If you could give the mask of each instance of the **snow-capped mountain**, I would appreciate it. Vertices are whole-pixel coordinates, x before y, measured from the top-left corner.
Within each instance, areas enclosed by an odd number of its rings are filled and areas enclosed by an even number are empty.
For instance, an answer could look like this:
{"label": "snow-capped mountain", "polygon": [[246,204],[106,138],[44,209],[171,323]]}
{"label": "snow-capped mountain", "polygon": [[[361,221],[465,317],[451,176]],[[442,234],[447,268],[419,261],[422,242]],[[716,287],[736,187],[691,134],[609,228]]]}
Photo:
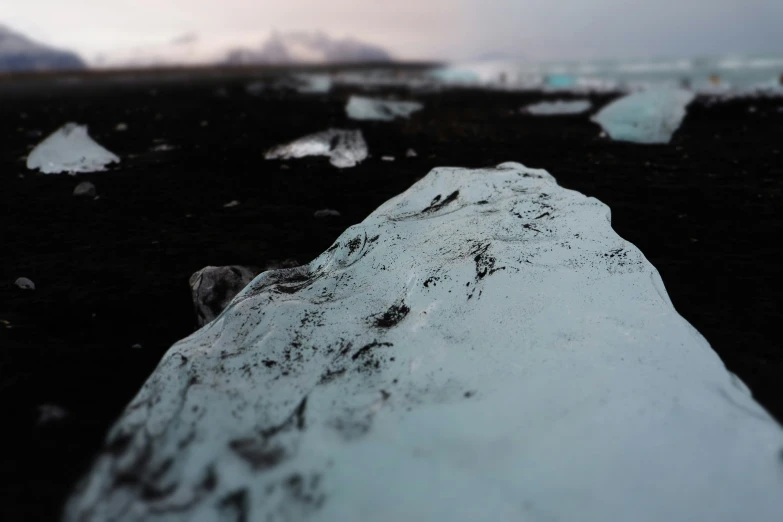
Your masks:
{"label": "snow-capped mountain", "polygon": [[258,48],[254,49],[245,48],[232,50],[228,55],[226,62],[234,64],[275,64],[298,63],[336,63],[359,62],[384,62],[393,60],[391,55],[381,47],[346,38],[346,39],[335,40],[320,32],[314,33],[293,32],[284,34],[276,33],[272,34],[269,39]]}
{"label": "snow-capped mountain", "polygon": [[87,66],[78,55],[72,52],[56,49],[36,42],[0,24],[0,72],[9,72],[53,70],[74,70],[83,69]]}
{"label": "snow-capped mountain", "polygon": [[377,62],[390,61],[392,56],[382,48],[351,39],[333,39],[322,33],[293,32],[295,33],[273,33],[259,45],[252,44],[246,40],[241,42],[203,38],[196,34],[187,34],[167,42],[104,52],[94,58],[91,64],[97,67],[136,67],[225,64],[263,64]]}
{"label": "snow-capped mountain", "polygon": [[209,42],[193,33],[187,33],[165,43],[140,45],[125,49],[108,50],[97,55],[92,61],[92,65],[99,67],[126,67],[133,68],[138,67],[192,65],[205,65],[224,61],[228,47],[214,42]]}

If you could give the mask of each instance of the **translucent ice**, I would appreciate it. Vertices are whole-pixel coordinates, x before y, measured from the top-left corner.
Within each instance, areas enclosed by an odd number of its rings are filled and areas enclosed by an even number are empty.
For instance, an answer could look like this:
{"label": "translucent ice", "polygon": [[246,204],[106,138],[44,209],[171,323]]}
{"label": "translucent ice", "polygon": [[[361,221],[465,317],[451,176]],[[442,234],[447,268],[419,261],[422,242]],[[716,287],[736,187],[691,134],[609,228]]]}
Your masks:
{"label": "translucent ice", "polygon": [[399,118],[408,118],[412,113],[422,109],[423,105],[417,102],[388,100],[376,99],[358,96],[351,96],[346,107],[346,112],[349,118],[357,120],[366,120],[389,121]]}
{"label": "translucent ice", "polygon": [[92,140],[87,131],[87,127],[73,123],[68,123],[48,137],[32,150],[27,159],[27,169],[39,169],[43,174],[65,173],[85,173],[105,170],[106,165],[121,161],[118,157]]}
{"label": "translucent ice", "polygon": [[617,236],[610,226],[609,209],[597,200],[560,187],[547,172],[509,162],[490,169],[439,168],[344,232],[330,248],[306,266],[261,273],[210,324],[173,346],[109,433],[107,443],[81,487],[68,504],[65,521],[173,522],[219,520],[307,520],[330,522],[525,520],[670,522],[747,520],[773,522],[783,521],[783,431],[724,366],[703,337],[674,310],[657,271],[635,246]]}
{"label": "translucent ice", "polygon": [[568,101],[560,100],[556,100],[552,102],[541,102],[527,106],[525,111],[533,115],[569,115],[580,114],[587,111],[591,108],[591,102],[588,100],[572,100]]}
{"label": "translucent ice", "polygon": [[360,130],[329,129],[324,131],[301,138],[290,143],[272,148],[265,155],[266,159],[283,159],[300,158],[308,156],[329,156],[331,164],[338,168],[346,168],[353,167],[364,160],[368,154],[367,145]]}
{"label": "translucent ice", "polygon": [[679,89],[661,88],[654,88],[625,96],[609,104],[591,119],[601,126],[613,140],[649,144],[664,144],[669,142],[685,116],[687,105],[696,97],[693,92]]}

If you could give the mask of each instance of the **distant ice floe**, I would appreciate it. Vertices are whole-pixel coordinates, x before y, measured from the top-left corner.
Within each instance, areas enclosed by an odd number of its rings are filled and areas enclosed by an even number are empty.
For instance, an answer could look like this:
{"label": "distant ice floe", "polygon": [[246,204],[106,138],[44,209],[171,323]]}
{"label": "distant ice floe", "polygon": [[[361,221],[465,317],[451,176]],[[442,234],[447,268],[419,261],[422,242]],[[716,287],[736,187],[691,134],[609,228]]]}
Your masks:
{"label": "distant ice floe", "polygon": [[265,154],[265,159],[285,159],[300,158],[308,156],[326,156],[330,158],[330,163],[337,168],[348,168],[353,167],[368,157],[368,148],[361,131],[356,130],[329,129],[324,131],[303,137],[290,143],[274,147]]}
{"label": "distant ice floe", "polygon": [[593,117],[592,121],[600,125],[613,140],[647,144],[668,144],[673,135],[680,126],[686,114],[686,107],[695,97],[694,92],[678,89],[654,88],[625,96],[609,104]]}
{"label": "distant ice floe", "polygon": [[299,74],[276,79],[272,83],[268,82],[260,81],[252,83],[246,86],[246,91],[252,95],[258,95],[266,91],[273,90],[292,90],[304,94],[325,94],[331,91],[332,85],[332,80],[330,76],[326,74]]}
{"label": "distant ice floe", "polygon": [[346,113],[349,118],[357,120],[391,121],[398,118],[407,118],[413,113],[422,109],[423,105],[417,102],[407,101],[386,100],[357,96],[351,96],[346,106]]}
{"label": "distant ice floe", "polygon": [[525,111],[530,114],[539,116],[558,115],[570,115],[581,114],[591,109],[592,105],[589,100],[556,100],[552,102],[542,102],[530,105],[525,108]]}
{"label": "distant ice floe", "polygon": [[66,505],[64,522],[155,522],[291,520],[305,522],[478,521],[780,522],[783,511],[783,430],[729,371],[704,338],[674,308],[657,270],[635,246],[612,230],[609,208],[598,200],[561,187],[549,173],[513,162],[486,169],[438,168],[343,233],[332,246],[306,265],[260,273],[205,327],[173,345],[113,427],[87,476]]}
{"label": "distant ice floe", "polygon": [[68,123],[49,136],[31,151],[27,159],[27,168],[32,170],[37,169],[46,174],[69,173],[73,174],[103,171],[107,165],[111,163],[120,162],[120,158],[95,142],[88,134],[87,126],[79,125],[75,123]]}
{"label": "distant ice floe", "polygon": [[442,85],[464,87],[495,87],[500,88],[517,87],[532,87],[540,85],[540,78],[526,73],[520,70],[519,65],[512,62],[493,60],[489,61],[481,61],[450,65],[438,68],[430,72],[430,76]]}

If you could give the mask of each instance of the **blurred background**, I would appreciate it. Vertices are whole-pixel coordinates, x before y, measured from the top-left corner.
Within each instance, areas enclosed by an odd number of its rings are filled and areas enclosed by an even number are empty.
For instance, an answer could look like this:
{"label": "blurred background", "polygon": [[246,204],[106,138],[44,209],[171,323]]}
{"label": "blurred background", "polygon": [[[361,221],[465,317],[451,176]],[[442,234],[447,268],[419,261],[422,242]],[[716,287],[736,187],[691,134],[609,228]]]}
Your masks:
{"label": "blurred background", "polygon": [[411,62],[450,62],[464,65],[459,71],[450,71],[449,80],[472,81],[502,80],[520,83],[541,83],[546,77],[558,84],[638,83],[668,81],[701,85],[777,85],[783,72],[783,2],[776,0],[449,0],[400,0],[393,2],[370,0],[166,0],[6,0],[0,13],[0,72],[58,69],[165,67],[177,66]]}

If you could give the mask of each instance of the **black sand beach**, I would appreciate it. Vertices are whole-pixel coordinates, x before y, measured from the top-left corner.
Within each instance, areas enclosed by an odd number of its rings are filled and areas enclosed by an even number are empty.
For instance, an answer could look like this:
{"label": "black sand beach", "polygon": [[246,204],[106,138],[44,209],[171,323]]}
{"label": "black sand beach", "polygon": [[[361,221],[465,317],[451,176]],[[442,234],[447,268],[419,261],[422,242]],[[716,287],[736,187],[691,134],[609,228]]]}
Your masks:
{"label": "black sand beach", "polygon": [[[659,271],[675,306],[707,339],[726,364],[777,419],[783,421],[783,351],[780,324],[781,287],[779,238],[783,237],[783,99],[748,99],[713,103],[699,97],[669,146],[644,146],[610,142],[588,116],[534,117],[518,113],[520,106],[561,95],[457,90],[423,94],[394,89],[377,92],[422,101],[426,107],[406,122],[353,122],[344,115],[345,100],[358,89],[337,89],[325,96],[270,91],[252,96],[244,88],[253,80],[250,74],[208,75],[186,79],[105,81],[88,78],[56,82],[0,80],[0,231],[3,251],[0,272],[0,402],[3,439],[0,478],[1,520],[56,520],[62,501],[91,461],[110,426],[171,344],[195,328],[188,278],[204,265],[256,265],[292,258],[305,263],[324,251],[343,230],[438,166],[481,167],[512,160],[548,170],[564,186],[597,198],[611,207],[613,227],[624,238],[638,246]],[[106,173],[46,176],[26,170],[24,158],[32,146],[69,120],[89,125],[91,137],[123,159]],[[353,169],[337,170],[324,157],[281,162],[262,159],[266,148],[330,127],[363,129],[372,157]],[[69,412],[62,421],[38,424],[39,405],[54,404]],[[72,197],[75,184],[86,179],[97,185],[98,200]],[[20,291],[13,282],[23,275],[36,283],[35,291]],[[315,210],[336,208],[342,216],[316,220]],[[618,95],[604,94],[589,97],[599,107]],[[165,143],[171,150],[152,150]],[[418,157],[405,157],[411,147]]]}

